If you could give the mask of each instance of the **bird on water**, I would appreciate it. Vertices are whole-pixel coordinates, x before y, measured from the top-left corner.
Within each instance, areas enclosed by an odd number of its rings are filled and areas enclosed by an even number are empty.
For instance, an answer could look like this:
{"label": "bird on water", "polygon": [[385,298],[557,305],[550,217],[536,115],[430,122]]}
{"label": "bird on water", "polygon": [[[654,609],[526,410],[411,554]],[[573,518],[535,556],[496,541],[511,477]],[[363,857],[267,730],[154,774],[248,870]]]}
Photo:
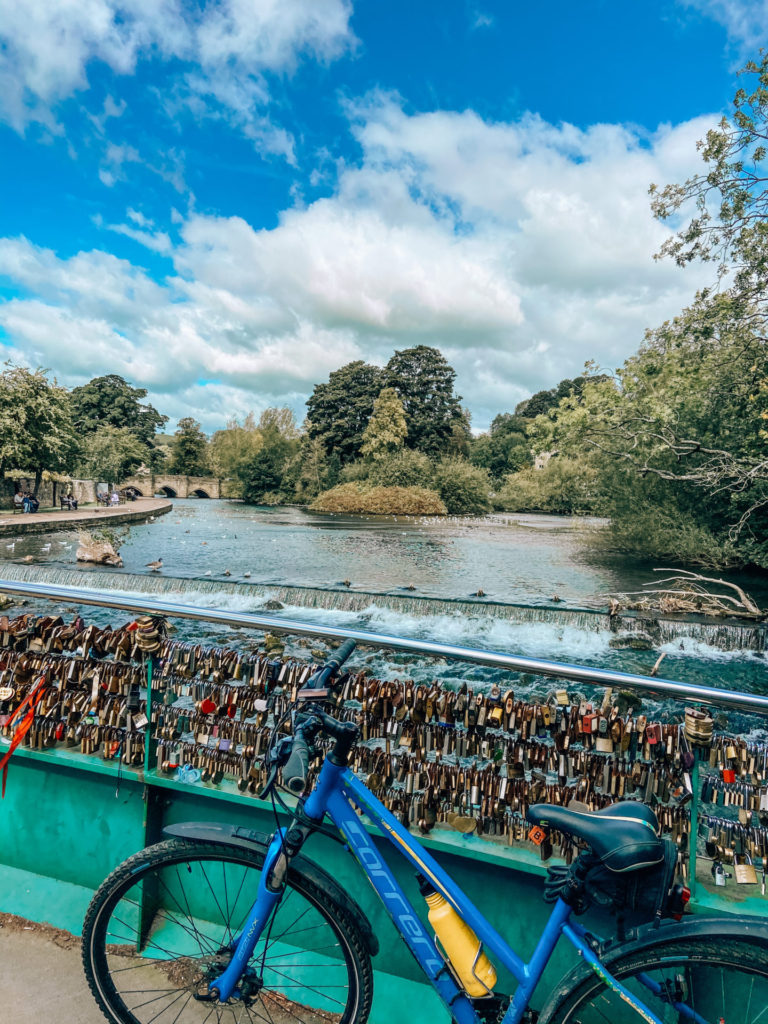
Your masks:
{"label": "bird on water", "polygon": [[158,571],[163,568],[163,563],[162,558],[159,559],[150,563],[146,563],[146,567],[150,568],[153,571]]}

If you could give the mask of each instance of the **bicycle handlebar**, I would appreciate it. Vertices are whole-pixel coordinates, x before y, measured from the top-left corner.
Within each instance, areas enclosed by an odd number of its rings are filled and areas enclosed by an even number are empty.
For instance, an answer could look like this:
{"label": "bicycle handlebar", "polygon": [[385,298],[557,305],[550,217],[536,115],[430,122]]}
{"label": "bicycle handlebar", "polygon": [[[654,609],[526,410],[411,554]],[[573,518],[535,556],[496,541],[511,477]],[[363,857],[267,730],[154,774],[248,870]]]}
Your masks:
{"label": "bicycle handlebar", "polygon": [[356,642],[350,639],[343,642],[326,660],[324,664],[307,682],[303,689],[304,691],[324,689],[326,685],[342,665],[350,656],[356,648]]}
{"label": "bicycle handlebar", "polygon": [[[317,708],[313,710],[301,724],[296,727],[290,754],[283,771],[283,784],[293,793],[300,795],[305,789],[311,753],[305,734],[309,735],[311,744],[317,732],[324,731],[336,739],[336,753],[345,759],[357,732],[356,726],[349,727],[350,723],[340,723]],[[356,642],[350,639],[344,642],[326,661],[321,669],[308,681],[306,689],[322,689],[355,650]]]}
{"label": "bicycle handlebar", "polygon": [[291,792],[300,795],[303,791],[306,785],[310,756],[309,748],[301,731],[296,732],[288,761],[283,771],[283,779],[286,786]]}

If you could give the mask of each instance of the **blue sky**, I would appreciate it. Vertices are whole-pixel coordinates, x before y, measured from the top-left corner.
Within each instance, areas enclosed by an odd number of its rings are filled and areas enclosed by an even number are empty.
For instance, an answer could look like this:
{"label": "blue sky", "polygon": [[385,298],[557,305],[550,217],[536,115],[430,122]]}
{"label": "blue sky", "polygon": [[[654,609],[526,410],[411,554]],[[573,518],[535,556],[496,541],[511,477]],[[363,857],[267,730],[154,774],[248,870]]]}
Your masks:
{"label": "blue sky", "polygon": [[681,179],[698,169],[695,141],[729,104],[740,64],[764,42],[765,0],[622,0],[567,3],[298,0],[93,0],[88,6],[71,0],[0,0],[0,341],[14,361],[50,367],[68,386],[114,371],[148,388],[156,405],[173,418],[194,414],[209,431],[253,409],[288,403],[301,419],[311,385],[353,357],[384,363],[394,349],[420,343],[438,345],[452,363],[476,429],[530,393],[579,372],[587,358],[614,367],[639,346],[645,329],[676,313],[709,278],[706,268],[678,269],[651,259],[667,232],[648,213],[647,186]]}

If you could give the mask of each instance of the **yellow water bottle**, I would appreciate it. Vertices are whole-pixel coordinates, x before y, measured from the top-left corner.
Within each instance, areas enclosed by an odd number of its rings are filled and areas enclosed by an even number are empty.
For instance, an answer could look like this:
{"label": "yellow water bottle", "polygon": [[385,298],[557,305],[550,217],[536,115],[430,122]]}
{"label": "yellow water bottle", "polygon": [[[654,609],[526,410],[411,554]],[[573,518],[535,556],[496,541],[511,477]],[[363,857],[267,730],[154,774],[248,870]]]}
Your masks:
{"label": "yellow water bottle", "polygon": [[424,879],[419,886],[429,908],[428,919],[448,959],[467,994],[473,997],[487,996],[496,983],[497,977],[495,968],[483,951],[480,941],[474,932],[440,893],[439,893]]}

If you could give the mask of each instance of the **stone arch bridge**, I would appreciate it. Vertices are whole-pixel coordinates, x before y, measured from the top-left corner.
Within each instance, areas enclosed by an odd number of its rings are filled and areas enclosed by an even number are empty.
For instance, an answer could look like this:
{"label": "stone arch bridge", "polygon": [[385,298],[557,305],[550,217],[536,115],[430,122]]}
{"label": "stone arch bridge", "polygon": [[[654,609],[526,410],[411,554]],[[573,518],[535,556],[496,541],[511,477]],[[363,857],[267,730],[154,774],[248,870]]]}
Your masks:
{"label": "stone arch bridge", "polygon": [[163,474],[154,474],[138,475],[127,479],[120,483],[119,487],[121,491],[132,487],[140,496],[149,497],[159,494],[172,498],[185,498],[192,497],[217,499],[221,497],[221,482],[218,478]]}

